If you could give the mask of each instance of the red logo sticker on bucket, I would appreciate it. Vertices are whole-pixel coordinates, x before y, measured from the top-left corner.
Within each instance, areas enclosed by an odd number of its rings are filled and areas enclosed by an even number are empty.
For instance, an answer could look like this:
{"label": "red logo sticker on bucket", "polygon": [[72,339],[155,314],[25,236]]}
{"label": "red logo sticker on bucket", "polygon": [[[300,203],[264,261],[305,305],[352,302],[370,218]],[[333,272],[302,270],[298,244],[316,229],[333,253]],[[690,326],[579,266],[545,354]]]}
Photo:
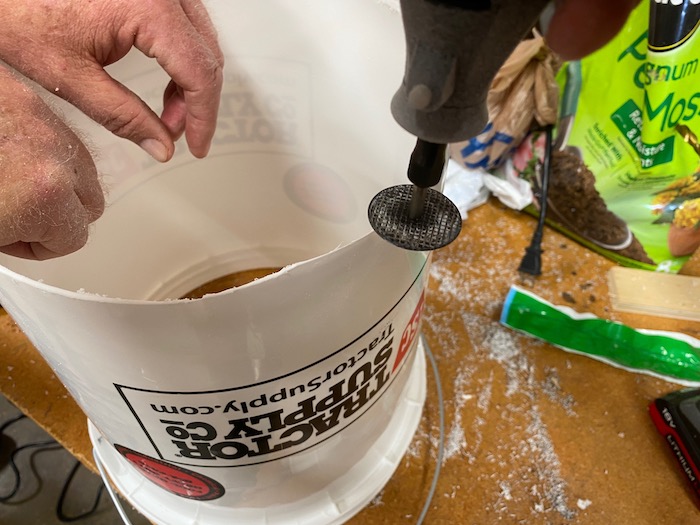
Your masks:
{"label": "red logo sticker on bucket", "polygon": [[199,473],[150,457],[120,445],[115,445],[116,449],[147,478],[162,488],[178,496],[190,499],[203,501],[214,500],[224,495],[225,489],[220,483]]}
{"label": "red logo sticker on bucket", "polygon": [[413,314],[402,335],[399,347],[392,370],[392,374],[397,368],[411,348],[419,329],[421,319],[424,306],[424,291],[421,295]]}

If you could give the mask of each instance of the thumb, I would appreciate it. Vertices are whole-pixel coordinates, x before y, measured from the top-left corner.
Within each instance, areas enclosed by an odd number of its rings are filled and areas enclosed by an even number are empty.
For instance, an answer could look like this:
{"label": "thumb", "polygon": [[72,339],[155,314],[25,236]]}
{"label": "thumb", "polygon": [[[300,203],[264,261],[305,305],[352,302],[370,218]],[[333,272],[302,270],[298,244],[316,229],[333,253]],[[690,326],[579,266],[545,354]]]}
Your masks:
{"label": "thumb", "polygon": [[595,51],[604,45],[618,33],[626,21],[630,13],[641,0],[564,0],[559,2],[553,15],[546,36],[547,44],[565,60],[572,60],[581,58]]}
{"label": "thumb", "polygon": [[174,143],[169,131],[161,120],[145,102],[125,86],[113,78],[99,64],[94,64],[71,78],[62,81],[60,89],[63,93],[57,93],[98,123],[116,135],[128,139],[138,145],[159,162],[167,162],[174,154]]}

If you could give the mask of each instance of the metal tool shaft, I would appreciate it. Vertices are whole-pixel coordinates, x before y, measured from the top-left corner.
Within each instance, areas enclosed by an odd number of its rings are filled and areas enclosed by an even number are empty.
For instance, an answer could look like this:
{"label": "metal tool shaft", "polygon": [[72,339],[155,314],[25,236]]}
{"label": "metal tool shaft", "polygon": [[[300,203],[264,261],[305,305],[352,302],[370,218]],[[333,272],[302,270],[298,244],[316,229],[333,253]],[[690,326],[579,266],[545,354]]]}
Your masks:
{"label": "metal tool shaft", "polygon": [[427,190],[426,188],[421,188],[417,186],[413,186],[412,190],[411,199],[409,207],[409,219],[416,219],[420,217],[423,213],[425,205],[425,201]]}
{"label": "metal tool shaft", "polygon": [[418,138],[414,149],[409,160],[408,171],[408,177],[414,186],[411,198],[409,213],[411,219],[415,219],[421,216],[424,206],[426,189],[438,184],[441,178],[445,163],[446,145],[433,143]]}

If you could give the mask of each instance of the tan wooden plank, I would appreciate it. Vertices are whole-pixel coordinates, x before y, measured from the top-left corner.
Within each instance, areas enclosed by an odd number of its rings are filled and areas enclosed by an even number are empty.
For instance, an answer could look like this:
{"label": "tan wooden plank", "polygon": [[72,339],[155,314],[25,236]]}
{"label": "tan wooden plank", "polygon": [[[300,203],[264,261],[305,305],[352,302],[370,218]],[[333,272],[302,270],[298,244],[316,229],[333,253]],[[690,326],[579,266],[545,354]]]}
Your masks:
{"label": "tan wooden plank", "polygon": [[608,273],[611,303],[614,309],[621,311],[696,321],[700,321],[700,277],[656,272],[620,267],[613,267]]}

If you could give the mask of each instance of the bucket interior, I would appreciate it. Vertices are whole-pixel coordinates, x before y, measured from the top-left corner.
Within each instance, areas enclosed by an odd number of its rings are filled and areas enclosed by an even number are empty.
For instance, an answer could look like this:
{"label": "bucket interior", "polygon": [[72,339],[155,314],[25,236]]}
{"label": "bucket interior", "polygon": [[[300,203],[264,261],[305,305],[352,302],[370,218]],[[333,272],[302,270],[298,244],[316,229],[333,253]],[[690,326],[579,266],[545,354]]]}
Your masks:
{"label": "bucket interior", "polygon": [[[127,499],[155,523],[173,525],[244,523],[342,523],[369,502],[392,475],[418,424],[425,396],[425,369],[417,337],[427,279],[428,253],[402,251],[372,233],[366,209],[374,194],[389,186],[406,182],[407,164],[415,139],[396,125],[388,107],[403,75],[404,39],[400,16],[376,0],[213,0],[206,1],[226,55],[225,79],[217,130],[208,158],[195,160],[181,140],[172,161],[159,165],[136,146],[114,136],[67,105],[62,110],[92,145],[108,192],[106,213],[93,225],[88,245],[71,255],[39,263],[0,255],[0,293],[3,302],[89,416],[91,437],[110,477]],[[167,75],[152,61],[134,52],[108,70],[159,113]],[[245,288],[192,301],[176,300],[208,281],[246,270],[296,265]],[[177,491],[194,479],[222,486],[215,499],[201,501]],[[154,464],[167,468],[161,479],[151,476]],[[134,462],[124,450],[138,453],[145,463]]]}
{"label": "bucket interior", "polygon": [[124,299],[177,299],[196,286],[230,273],[257,268],[280,267],[319,256],[345,245],[367,234],[369,229],[364,211],[365,203],[379,187],[379,183],[358,177],[350,184],[330,167],[291,157],[269,157],[257,154],[215,155],[203,161],[192,161],[154,175],[127,191],[112,203],[96,225],[87,246],[75,254],[51,261],[35,262],[7,259],[6,266],[29,277],[60,288]]}
{"label": "bucket interior", "polygon": [[[60,289],[122,299],[149,300],[177,299],[196,286],[229,273],[261,267],[281,267],[323,255],[371,233],[365,210],[373,195],[385,187],[406,182],[406,166],[414,139],[397,126],[390,114],[389,102],[402,77],[403,41],[398,15],[372,2],[264,2],[208,2],[226,54],[225,80],[218,126],[210,154],[201,161],[190,156],[182,139],[172,160],[160,166],[134,145],[115,137],[66,105],[67,116],[96,146],[98,165],[109,191],[107,212],[93,225],[88,245],[74,254],[49,261],[35,262],[0,256],[0,264],[17,273]],[[109,71],[157,110],[167,77],[153,62],[134,52]]]}

